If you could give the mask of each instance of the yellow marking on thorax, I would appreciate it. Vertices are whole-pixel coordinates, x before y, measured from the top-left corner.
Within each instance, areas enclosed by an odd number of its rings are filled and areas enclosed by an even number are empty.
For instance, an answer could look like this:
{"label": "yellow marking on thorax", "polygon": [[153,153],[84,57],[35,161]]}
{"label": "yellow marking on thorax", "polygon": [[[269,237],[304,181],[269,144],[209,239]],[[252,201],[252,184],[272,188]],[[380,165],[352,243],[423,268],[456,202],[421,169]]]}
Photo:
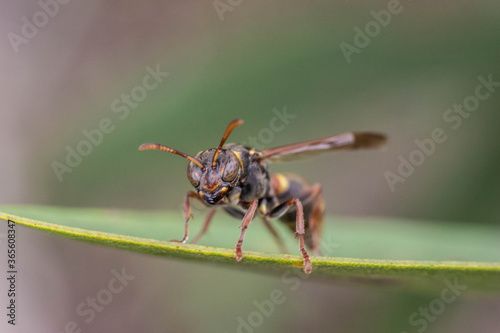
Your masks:
{"label": "yellow marking on thorax", "polygon": [[242,191],[232,191],[228,196],[228,198],[229,202],[236,205],[239,201],[240,196],[241,192]]}
{"label": "yellow marking on thorax", "polygon": [[258,208],[260,212],[264,215],[266,215],[268,211],[267,208],[267,203],[264,199],[259,206]]}

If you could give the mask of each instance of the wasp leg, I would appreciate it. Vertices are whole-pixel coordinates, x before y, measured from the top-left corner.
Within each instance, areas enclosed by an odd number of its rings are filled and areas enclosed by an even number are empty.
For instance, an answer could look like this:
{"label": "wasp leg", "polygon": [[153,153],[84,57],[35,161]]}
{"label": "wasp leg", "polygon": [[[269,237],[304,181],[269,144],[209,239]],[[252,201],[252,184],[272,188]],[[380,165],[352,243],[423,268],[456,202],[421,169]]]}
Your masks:
{"label": "wasp leg", "polygon": [[269,216],[272,218],[276,218],[280,217],[286,213],[294,204],[297,208],[296,215],[296,230],[295,235],[298,235],[299,239],[299,250],[301,251],[304,261],[304,271],[306,274],[310,274],[312,270],[312,264],[309,256],[305,248],[304,243],[304,233],[305,235],[304,220],[303,207],[301,201],[297,198],[293,198],[276,207],[270,212]]}
{"label": "wasp leg", "polygon": [[272,225],[271,224],[269,220],[266,216],[262,216],[262,220],[264,224],[273,236],[279,248],[281,253],[288,253],[287,249],[283,240]]}
{"label": "wasp leg", "polygon": [[184,237],[180,240],[170,240],[173,242],[177,242],[184,243],[188,240],[189,234],[189,230],[188,225],[189,219],[193,217],[191,213],[190,198],[193,198],[197,200],[204,205],[206,205],[201,199],[196,192],[192,191],[189,191],[185,196],[184,202],[184,206],[183,211],[184,209],[185,225],[185,232]]}
{"label": "wasp leg", "polygon": [[312,211],[309,219],[308,228],[312,234],[309,241],[309,245],[311,249],[315,255],[321,255],[320,246],[319,248],[320,239],[320,235],[323,224],[324,208],[324,204],[322,194],[322,187],[318,184],[316,184],[311,187],[311,193],[310,195],[313,199],[312,207]]}
{"label": "wasp leg", "polygon": [[198,234],[196,235],[191,243],[192,244],[196,244],[207,231],[209,227],[213,217],[215,214],[217,209],[213,208],[211,209],[210,209],[206,217],[202,228]]}
{"label": "wasp leg", "polygon": [[255,200],[252,200],[248,210],[245,215],[242,221],[241,228],[241,233],[238,241],[236,245],[235,255],[238,262],[242,260],[243,257],[242,252],[242,244],[246,230],[248,227],[255,214],[258,204],[258,199],[253,199]]}

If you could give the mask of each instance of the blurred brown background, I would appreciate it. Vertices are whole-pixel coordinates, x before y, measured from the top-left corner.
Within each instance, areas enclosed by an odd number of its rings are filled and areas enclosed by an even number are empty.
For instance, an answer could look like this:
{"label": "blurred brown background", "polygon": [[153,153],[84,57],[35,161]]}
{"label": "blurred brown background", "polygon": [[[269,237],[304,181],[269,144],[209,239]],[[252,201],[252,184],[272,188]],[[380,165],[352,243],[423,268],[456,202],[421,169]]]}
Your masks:
{"label": "blurred brown background", "polygon": [[[348,62],[341,48],[343,42],[355,47],[356,30],[375,20],[371,11],[387,10],[389,1],[293,1],[263,2],[130,1],[91,3],[73,1],[63,4],[52,1],[1,2],[0,94],[3,105],[0,109],[0,182],[0,203],[90,207],[178,210],[181,231],[180,202],[189,185],[185,175],[186,161],[178,157],[136,152],[142,142],[160,142],[191,154],[217,145],[228,121],[242,117],[246,123],[235,130],[229,141],[242,142],[261,135],[258,144],[269,147],[355,130],[372,130],[388,133],[391,142],[384,152],[340,153],[309,161],[272,166],[272,170],[296,172],[323,185],[328,215],[395,217],[498,226],[500,189],[498,142],[500,91],[494,91],[455,129],[442,118],[446,111],[475,93],[479,75],[500,82],[500,5],[494,1],[402,1],[386,25],[374,33],[366,47],[358,47]],[[74,242],[19,228],[20,258],[26,274],[21,274],[19,324],[14,328],[0,323],[8,332],[63,332],[67,321],[76,320],[84,332],[236,332],[239,318],[256,310],[252,302],[266,299],[274,288],[283,288],[281,279],[226,268],[165,260]],[[415,332],[407,317],[436,296],[307,281],[254,331]],[[428,324],[426,332],[494,332],[498,328],[499,297],[471,295],[449,306],[437,320]],[[87,325],[76,312],[78,305],[107,285],[112,270],[124,268],[137,278]],[[384,173],[397,173],[400,155],[407,159],[417,146],[414,141],[428,139],[435,128],[442,128],[448,138],[392,192]],[[67,148],[77,150],[87,132],[98,128],[103,119],[109,119],[113,129],[104,134],[74,168],[58,177],[53,162],[66,164]],[[281,130],[266,138],[262,131],[284,110],[291,115]],[[155,80],[143,80],[153,70],[169,73]],[[133,96],[128,105],[125,94]]]}

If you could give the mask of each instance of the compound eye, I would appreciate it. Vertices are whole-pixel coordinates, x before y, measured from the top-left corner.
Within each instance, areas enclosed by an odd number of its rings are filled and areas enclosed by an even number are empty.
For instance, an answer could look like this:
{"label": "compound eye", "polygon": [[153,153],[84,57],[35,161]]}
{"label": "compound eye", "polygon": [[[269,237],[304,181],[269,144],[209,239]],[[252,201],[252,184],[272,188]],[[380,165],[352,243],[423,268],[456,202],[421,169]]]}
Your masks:
{"label": "compound eye", "polygon": [[202,172],[201,168],[192,162],[191,161],[188,165],[187,172],[187,176],[191,184],[195,187],[197,187],[200,183]]}
{"label": "compound eye", "polygon": [[233,181],[236,177],[238,173],[239,167],[238,163],[235,158],[229,158],[228,160],[223,167],[222,173],[222,177],[223,181],[227,181],[228,182]]}

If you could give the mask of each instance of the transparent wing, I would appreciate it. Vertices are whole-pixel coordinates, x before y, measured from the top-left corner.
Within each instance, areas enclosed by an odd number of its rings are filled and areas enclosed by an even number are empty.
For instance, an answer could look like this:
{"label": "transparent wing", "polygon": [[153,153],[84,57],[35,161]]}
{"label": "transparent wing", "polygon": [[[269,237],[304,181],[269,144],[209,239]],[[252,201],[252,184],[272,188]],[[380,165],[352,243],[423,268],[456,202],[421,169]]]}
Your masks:
{"label": "transparent wing", "polygon": [[366,132],[358,133],[351,132],[309,141],[283,146],[262,151],[260,156],[261,160],[265,160],[268,162],[278,162],[296,160],[312,157],[327,152],[338,150],[363,149],[366,148],[376,148],[382,146],[387,141],[386,136],[382,134]]}

